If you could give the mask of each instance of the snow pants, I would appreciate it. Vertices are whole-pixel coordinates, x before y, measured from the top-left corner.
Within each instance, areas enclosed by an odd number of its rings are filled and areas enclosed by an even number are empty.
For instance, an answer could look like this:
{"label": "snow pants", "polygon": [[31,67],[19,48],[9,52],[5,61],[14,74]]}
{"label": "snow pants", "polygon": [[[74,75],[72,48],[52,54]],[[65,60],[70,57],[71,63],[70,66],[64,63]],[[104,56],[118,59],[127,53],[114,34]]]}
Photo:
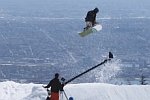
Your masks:
{"label": "snow pants", "polygon": [[88,21],[86,23],[86,27],[89,27],[87,28],[92,27],[92,22]]}
{"label": "snow pants", "polygon": [[58,93],[52,92],[51,95],[50,100],[59,100],[59,91]]}
{"label": "snow pants", "polygon": [[92,22],[88,21],[86,21],[86,27],[83,29],[86,30],[92,27]]}

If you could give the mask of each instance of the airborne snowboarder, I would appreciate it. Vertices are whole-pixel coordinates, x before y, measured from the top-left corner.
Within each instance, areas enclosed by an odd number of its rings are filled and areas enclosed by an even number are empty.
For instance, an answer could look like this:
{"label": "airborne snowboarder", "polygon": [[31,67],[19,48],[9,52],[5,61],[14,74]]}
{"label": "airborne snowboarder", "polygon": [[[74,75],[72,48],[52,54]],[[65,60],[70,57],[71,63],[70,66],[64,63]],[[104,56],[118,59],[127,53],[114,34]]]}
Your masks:
{"label": "airborne snowboarder", "polygon": [[96,20],[96,15],[99,11],[99,9],[97,8],[93,9],[95,10],[88,11],[88,12],[85,19],[86,24],[86,28],[85,26],[84,30],[88,30],[87,29],[92,27],[97,23]]}
{"label": "airborne snowboarder", "polygon": [[98,7],[97,9],[96,7],[95,9],[88,11],[86,16],[85,19],[86,26],[82,32],[79,32],[79,35],[82,37],[87,36],[89,34],[97,32],[101,30],[102,30],[102,25],[97,22],[96,21],[96,16],[99,11]]}

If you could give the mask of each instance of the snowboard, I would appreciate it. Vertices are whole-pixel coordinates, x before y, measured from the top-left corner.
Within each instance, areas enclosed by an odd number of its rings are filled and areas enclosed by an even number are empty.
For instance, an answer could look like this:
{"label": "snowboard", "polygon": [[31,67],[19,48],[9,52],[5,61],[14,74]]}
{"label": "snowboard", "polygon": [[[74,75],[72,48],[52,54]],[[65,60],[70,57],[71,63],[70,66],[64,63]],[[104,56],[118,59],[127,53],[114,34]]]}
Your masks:
{"label": "snowboard", "polygon": [[102,25],[100,24],[96,24],[95,26],[83,31],[84,32],[80,32],[79,35],[82,37],[86,36],[92,33],[98,32],[98,31],[102,30]]}

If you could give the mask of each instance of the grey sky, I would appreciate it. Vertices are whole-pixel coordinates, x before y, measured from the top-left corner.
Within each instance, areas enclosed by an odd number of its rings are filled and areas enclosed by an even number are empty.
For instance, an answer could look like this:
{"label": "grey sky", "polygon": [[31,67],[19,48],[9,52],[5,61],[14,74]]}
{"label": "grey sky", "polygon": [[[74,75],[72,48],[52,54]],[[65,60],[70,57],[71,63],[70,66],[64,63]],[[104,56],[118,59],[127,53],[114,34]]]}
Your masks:
{"label": "grey sky", "polygon": [[68,13],[74,13],[73,16],[76,14],[80,16],[82,16],[81,13],[85,13],[89,10],[93,9],[94,7],[98,7],[103,15],[119,14],[120,12],[117,11],[123,10],[126,11],[121,13],[137,13],[136,17],[137,16],[144,15],[149,16],[150,12],[150,0],[0,0],[0,14],[2,11],[11,13],[12,14],[20,14],[25,13],[29,15],[32,14],[46,14],[44,15],[49,16],[51,15],[45,15],[52,12],[56,14],[57,14],[61,12]]}

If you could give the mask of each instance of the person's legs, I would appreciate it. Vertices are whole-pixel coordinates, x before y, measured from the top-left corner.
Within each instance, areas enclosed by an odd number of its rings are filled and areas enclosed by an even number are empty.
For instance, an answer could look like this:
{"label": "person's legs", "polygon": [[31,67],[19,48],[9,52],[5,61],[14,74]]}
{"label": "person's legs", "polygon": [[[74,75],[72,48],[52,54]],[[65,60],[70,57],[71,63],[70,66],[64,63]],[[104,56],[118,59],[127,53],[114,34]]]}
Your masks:
{"label": "person's legs", "polygon": [[85,26],[84,30],[88,30],[87,29],[92,27],[92,22],[88,21],[86,23],[86,28]]}
{"label": "person's legs", "polygon": [[92,22],[88,21],[86,23],[87,28],[88,27],[92,27]]}
{"label": "person's legs", "polygon": [[50,100],[59,100],[59,93],[56,93],[52,92],[51,95]]}

